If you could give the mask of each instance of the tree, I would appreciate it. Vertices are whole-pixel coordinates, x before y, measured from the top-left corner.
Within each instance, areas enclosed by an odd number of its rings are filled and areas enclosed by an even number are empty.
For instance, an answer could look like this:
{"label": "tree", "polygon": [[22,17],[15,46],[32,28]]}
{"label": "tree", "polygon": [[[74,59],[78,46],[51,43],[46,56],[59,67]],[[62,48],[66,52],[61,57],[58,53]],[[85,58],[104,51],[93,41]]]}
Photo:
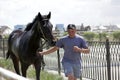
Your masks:
{"label": "tree", "polygon": [[89,26],[87,26],[83,29],[86,31],[90,31],[91,29],[91,27]]}
{"label": "tree", "polygon": [[96,34],[93,32],[84,32],[83,35],[86,39],[90,41],[93,40],[94,40]]}
{"label": "tree", "polygon": [[120,31],[116,31],[112,33],[114,41],[115,40],[120,41]]}
{"label": "tree", "polygon": [[103,33],[99,33],[98,36],[98,37],[100,41],[105,41],[106,39],[107,33],[105,32],[101,32]]}

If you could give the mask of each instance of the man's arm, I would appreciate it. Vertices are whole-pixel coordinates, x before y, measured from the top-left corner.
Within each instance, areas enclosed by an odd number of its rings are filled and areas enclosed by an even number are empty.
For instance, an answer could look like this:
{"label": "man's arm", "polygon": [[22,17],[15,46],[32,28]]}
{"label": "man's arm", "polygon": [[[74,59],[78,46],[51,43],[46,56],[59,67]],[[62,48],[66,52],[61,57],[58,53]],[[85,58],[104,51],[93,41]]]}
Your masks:
{"label": "man's arm", "polygon": [[39,54],[44,55],[49,54],[59,49],[59,47],[55,46],[53,47],[52,47],[49,49],[45,51],[41,52],[39,52]]}
{"label": "man's arm", "polygon": [[74,48],[74,51],[87,54],[90,53],[90,49],[88,48],[79,48],[78,46],[74,46],[73,50]]}

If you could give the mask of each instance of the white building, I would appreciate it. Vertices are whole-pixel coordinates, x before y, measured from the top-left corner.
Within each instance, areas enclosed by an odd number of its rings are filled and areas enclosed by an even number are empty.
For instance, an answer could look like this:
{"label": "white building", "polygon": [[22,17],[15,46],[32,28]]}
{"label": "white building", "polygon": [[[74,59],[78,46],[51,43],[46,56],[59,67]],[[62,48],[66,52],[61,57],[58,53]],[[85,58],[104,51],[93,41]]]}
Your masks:
{"label": "white building", "polygon": [[63,35],[65,31],[64,24],[56,24],[55,28],[55,32],[56,31],[58,36],[63,36]]}

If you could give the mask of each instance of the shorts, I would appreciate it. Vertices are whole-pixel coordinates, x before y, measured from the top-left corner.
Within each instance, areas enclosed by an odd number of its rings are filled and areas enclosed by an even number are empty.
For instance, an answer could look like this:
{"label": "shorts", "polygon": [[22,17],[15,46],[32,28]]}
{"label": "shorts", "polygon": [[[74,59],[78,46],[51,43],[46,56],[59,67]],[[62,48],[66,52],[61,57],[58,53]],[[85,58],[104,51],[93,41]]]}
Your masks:
{"label": "shorts", "polygon": [[73,77],[80,78],[81,76],[81,65],[79,64],[75,64],[67,62],[62,62],[62,64],[66,78],[68,74],[71,74],[75,76]]}

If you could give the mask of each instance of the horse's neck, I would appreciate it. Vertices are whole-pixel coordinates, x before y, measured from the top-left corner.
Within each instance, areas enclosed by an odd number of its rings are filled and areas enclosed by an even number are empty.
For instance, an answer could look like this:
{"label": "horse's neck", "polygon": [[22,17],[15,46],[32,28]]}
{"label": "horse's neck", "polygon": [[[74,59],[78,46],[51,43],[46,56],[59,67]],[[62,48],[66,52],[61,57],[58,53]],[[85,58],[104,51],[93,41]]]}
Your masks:
{"label": "horse's neck", "polygon": [[28,35],[29,41],[30,45],[32,43],[30,42],[35,43],[39,43],[40,39],[40,38],[39,34],[34,31],[30,30],[31,31],[27,31],[26,35],[27,34],[26,38]]}
{"label": "horse's neck", "polygon": [[30,33],[32,32],[27,32],[27,35],[29,35],[25,37],[29,37],[28,38],[26,42],[28,44],[27,48],[28,46],[28,50],[29,48],[31,52],[33,52],[39,49],[37,48],[40,48],[40,39],[38,35],[34,34]]}

